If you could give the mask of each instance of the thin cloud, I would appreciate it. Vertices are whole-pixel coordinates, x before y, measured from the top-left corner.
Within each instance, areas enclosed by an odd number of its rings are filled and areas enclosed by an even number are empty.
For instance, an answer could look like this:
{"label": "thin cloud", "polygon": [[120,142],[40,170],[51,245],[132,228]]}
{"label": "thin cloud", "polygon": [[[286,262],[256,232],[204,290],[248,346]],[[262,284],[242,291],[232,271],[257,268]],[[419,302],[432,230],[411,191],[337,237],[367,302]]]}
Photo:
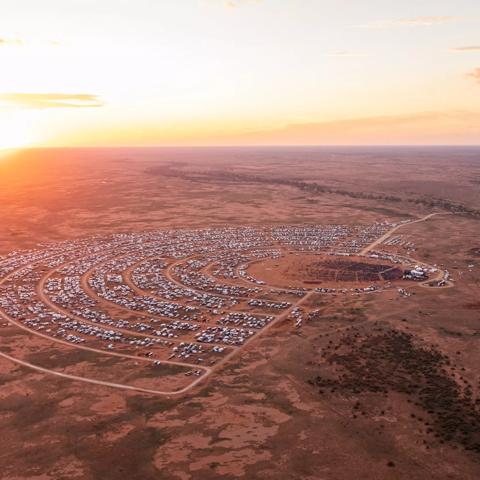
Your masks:
{"label": "thin cloud", "polygon": [[4,103],[8,106],[14,106],[23,108],[34,109],[63,108],[91,108],[104,106],[98,96],[89,94],[74,94],[52,93],[5,93],[0,95],[0,103]]}
{"label": "thin cloud", "polygon": [[0,47],[15,46],[23,46],[24,44],[24,42],[22,40],[14,38],[9,38],[1,37],[0,40]]}
{"label": "thin cloud", "polygon": [[26,47],[49,46],[56,47],[62,44],[58,39],[45,40],[35,39],[24,39],[9,37],[0,37],[0,48],[5,47]]}
{"label": "thin cloud", "polygon": [[449,51],[454,52],[480,52],[480,46],[460,46],[462,47],[458,47],[450,48]]}
{"label": "thin cloud", "polygon": [[476,68],[471,72],[467,74],[467,76],[472,78],[478,82],[479,84],[480,82],[480,68]]}
{"label": "thin cloud", "polygon": [[262,2],[262,0],[228,0],[224,2],[224,5],[229,8],[236,8],[245,5],[258,4]]}
{"label": "thin cloud", "polygon": [[[308,145],[331,144],[370,144],[387,143],[391,144],[436,143],[443,143],[451,141],[455,143],[468,143],[477,142],[480,129],[480,112],[460,111],[430,111],[399,115],[395,115],[338,120],[322,122],[289,124],[281,128],[264,131],[254,131],[236,135],[223,140],[225,144],[277,145]],[[478,74],[480,76],[480,68]]]}
{"label": "thin cloud", "polygon": [[331,57],[339,57],[343,58],[354,57],[365,57],[368,55],[364,53],[345,51],[336,51],[334,52],[324,54],[324,56]]}
{"label": "thin cloud", "polygon": [[407,27],[427,27],[446,23],[458,20],[461,17],[451,16],[421,16],[409,18],[382,20],[373,22],[360,26],[360,28],[383,29]]}

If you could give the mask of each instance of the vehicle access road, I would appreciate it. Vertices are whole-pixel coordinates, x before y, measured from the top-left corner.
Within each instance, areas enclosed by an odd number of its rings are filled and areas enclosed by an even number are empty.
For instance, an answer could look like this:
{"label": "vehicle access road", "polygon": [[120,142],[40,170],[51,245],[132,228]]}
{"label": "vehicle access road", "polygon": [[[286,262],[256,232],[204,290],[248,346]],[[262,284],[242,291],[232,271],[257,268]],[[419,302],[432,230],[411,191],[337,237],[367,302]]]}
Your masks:
{"label": "vehicle access road", "polygon": [[[417,223],[423,222],[437,215],[451,215],[454,213],[444,212],[436,212],[427,215],[419,219],[399,224],[394,227],[389,231],[366,247],[358,254],[361,256],[367,256],[367,254],[377,246],[381,244],[385,241],[395,232],[401,228],[407,226]],[[438,268],[438,275],[434,278],[417,284],[408,288],[420,287],[425,288],[434,288],[429,283],[442,280],[446,272]],[[425,265],[428,269],[433,267],[422,261],[409,257],[409,260],[420,265]],[[450,281],[446,281],[445,285],[436,288],[450,288],[455,285]]]}
{"label": "vehicle access road", "polygon": [[[136,390],[141,392],[167,396],[184,393],[201,381],[203,377],[211,374],[212,370],[210,367],[168,360],[160,360],[160,365],[167,364],[200,370],[204,373],[184,388],[173,391],[150,390],[135,386],[102,381],[87,377],[76,376],[60,372],[29,363],[1,352],[0,356],[18,364],[46,373],[85,382],[90,383],[129,390]],[[0,317],[12,325],[51,342],[63,345],[72,348],[90,351],[98,354],[131,359],[142,362],[154,363],[154,360],[144,357],[104,350],[77,344],[73,344],[67,341],[47,335],[29,328],[0,310]],[[33,265],[23,265],[0,280],[0,286],[8,280],[9,278],[25,268],[33,268]]]}
{"label": "vehicle access road", "polygon": [[417,223],[423,222],[434,216],[439,215],[446,215],[451,213],[437,212],[435,213],[431,213],[419,219],[399,224],[394,227],[386,233],[381,237],[373,242],[368,246],[363,249],[359,254],[361,256],[366,256],[366,254],[372,250],[377,246],[381,244],[391,236],[395,232],[401,228],[407,226]]}

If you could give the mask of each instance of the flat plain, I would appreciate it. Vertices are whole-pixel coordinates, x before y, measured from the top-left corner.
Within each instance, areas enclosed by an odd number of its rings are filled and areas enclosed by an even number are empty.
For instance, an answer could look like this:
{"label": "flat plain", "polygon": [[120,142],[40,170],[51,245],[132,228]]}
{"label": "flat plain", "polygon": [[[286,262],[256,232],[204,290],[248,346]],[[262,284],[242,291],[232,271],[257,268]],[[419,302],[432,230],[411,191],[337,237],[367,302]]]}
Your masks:
{"label": "flat plain", "polygon": [[[67,149],[14,152],[0,158],[0,314],[0,431],[3,435],[0,478],[9,479],[279,479],[477,479],[480,475],[480,300],[480,150],[475,148],[331,148]],[[416,268],[425,272],[425,279],[407,277]]]}

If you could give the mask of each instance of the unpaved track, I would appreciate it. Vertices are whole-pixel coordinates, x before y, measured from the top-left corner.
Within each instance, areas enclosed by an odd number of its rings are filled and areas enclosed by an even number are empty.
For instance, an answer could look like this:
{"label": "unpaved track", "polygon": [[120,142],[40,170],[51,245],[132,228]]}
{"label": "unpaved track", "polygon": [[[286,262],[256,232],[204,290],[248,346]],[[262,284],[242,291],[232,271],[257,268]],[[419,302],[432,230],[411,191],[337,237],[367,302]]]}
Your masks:
{"label": "unpaved track", "polygon": [[[89,383],[93,383],[131,390],[143,391],[145,393],[154,393],[158,395],[165,395],[170,396],[183,393],[187,391],[198,383],[205,377],[212,373],[212,369],[209,367],[186,363],[167,360],[160,360],[161,364],[167,364],[200,370],[205,373],[187,386],[179,390],[173,391],[161,391],[138,388],[133,386],[101,381],[86,377],[75,376],[48,369],[35,365],[29,363],[0,352],[0,356],[19,364],[30,367],[43,372]],[[15,326],[32,334],[48,340],[71,348],[75,348],[90,351],[99,354],[111,356],[131,359],[142,362],[153,363],[153,360],[145,357],[109,351],[71,343],[39,332],[31,329],[19,322],[13,319],[0,310],[0,317]],[[32,265],[24,265],[1,279],[0,284],[1,285],[12,276],[23,269]]]}
{"label": "unpaved track", "polygon": [[365,248],[358,254],[361,256],[365,256],[369,251],[373,250],[376,246],[381,244],[400,228],[411,225],[417,223],[423,222],[434,216],[439,215],[448,215],[451,213],[435,212],[437,213],[432,213],[425,216],[419,219],[397,225],[390,230],[381,237]]}
{"label": "unpaved track", "polygon": [[[0,316],[11,324],[32,334],[43,338],[55,343],[61,344],[70,348],[85,350],[100,354],[123,358],[126,358],[142,362],[153,363],[151,359],[145,357],[137,356],[121,353],[107,351],[81,345],[74,345],[66,341],[48,336],[39,332],[35,331],[12,319],[0,311]],[[120,388],[139,390],[139,388],[130,385],[112,384],[109,382],[104,382],[86,377],[74,376],[66,374],[53,370],[33,365],[16,358],[10,356],[0,351],[0,355],[14,362],[40,370],[46,373],[68,377],[77,380],[82,380],[88,383],[93,383]],[[194,368],[198,370],[203,370],[205,373],[190,384],[180,390],[174,391],[159,391],[151,390],[150,393],[155,393],[161,395],[167,395],[169,396],[186,392],[206,376],[212,373],[212,369],[208,367],[164,360],[160,364],[168,364],[190,368]],[[143,391],[149,390],[147,389],[140,389]]]}
{"label": "unpaved track", "polygon": [[244,350],[252,341],[256,340],[263,335],[275,325],[287,318],[293,309],[301,305],[308,298],[316,292],[311,291],[297,302],[293,304],[286,310],[280,314],[274,316],[274,319],[256,334],[251,337],[237,350],[231,352],[227,355],[219,362],[213,367],[215,370],[219,369],[232,359],[238,354],[240,350]]}
{"label": "unpaved track", "polygon": [[0,352],[0,356],[19,365],[41,372],[72,380],[119,389],[135,391],[143,393],[158,395],[165,395],[170,396],[183,393],[191,388],[199,382],[203,377],[199,377],[196,381],[180,390],[172,392],[168,392],[153,390],[135,386],[109,382],[64,373],[35,365],[13,357],[2,352]]}
{"label": "unpaved track", "polygon": [[[400,228],[425,221],[437,215],[453,215],[453,213],[443,212],[436,212],[427,215],[419,219],[397,225],[381,237],[365,248],[358,254],[361,256],[365,256],[377,246],[381,244]],[[429,283],[433,281],[440,281],[444,276],[445,272],[440,269],[438,275],[434,279],[430,279],[413,286],[408,287],[408,289],[418,287],[431,289],[436,288],[442,289],[451,288],[455,285],[451,281],[447,281],[445,285],[437,287],[438,286],[430,286]],[[409,257],[411,260],[420,265],[430,266],[424,262]]]}

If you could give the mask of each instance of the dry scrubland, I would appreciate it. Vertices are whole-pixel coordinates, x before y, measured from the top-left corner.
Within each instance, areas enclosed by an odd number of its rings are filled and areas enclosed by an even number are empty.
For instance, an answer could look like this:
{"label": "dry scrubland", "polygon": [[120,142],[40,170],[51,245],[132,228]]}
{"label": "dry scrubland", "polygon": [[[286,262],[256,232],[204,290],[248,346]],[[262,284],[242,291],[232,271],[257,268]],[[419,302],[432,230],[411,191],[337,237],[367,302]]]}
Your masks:
{"label": "dry scrubland", "polygon": [[[238,479],[475,479],[480,477],[480,353],[480,149],[369,149],[315,149],[53,150],[20,152],[0,158],[0,255],[42,244],[125,232],[140,233],[172,228],[303,225],[342,224],[352,229],[387,220],[393,224],[442,212],[425,221],[404,226],[374,249],[411,257],[450,272],[454,281],[450,288],[429,288],[392,278],[396,287],[372,294],[309,294],[301,305],[302,328],[295,328],[295,315],[286,315],[202,382],[180,395],[156,395],[69,380],[0,358],[0,429],[3,439],[0,455],[0,479]],[[138,370],[138,361],[60,345],[0,319],[0,351],[48,370],[81,376],[86,374],[111,383],[132,382],[141,388],[167,384],[179,389],[191,381],[180,364],[155,372]],[[249,274],[278,287],[301,286],[304,275],[308,282],[325,281],[331,286],[343,275],[349,286],[366,284],[386,271],[382,261],[358,274],[358,265],[340,265],[329,259],[304,256],[297,263],[293,253],[282,262],[272,259],[250,265]],[[397,287],[405,287],[407,294],[399,294]]]}

